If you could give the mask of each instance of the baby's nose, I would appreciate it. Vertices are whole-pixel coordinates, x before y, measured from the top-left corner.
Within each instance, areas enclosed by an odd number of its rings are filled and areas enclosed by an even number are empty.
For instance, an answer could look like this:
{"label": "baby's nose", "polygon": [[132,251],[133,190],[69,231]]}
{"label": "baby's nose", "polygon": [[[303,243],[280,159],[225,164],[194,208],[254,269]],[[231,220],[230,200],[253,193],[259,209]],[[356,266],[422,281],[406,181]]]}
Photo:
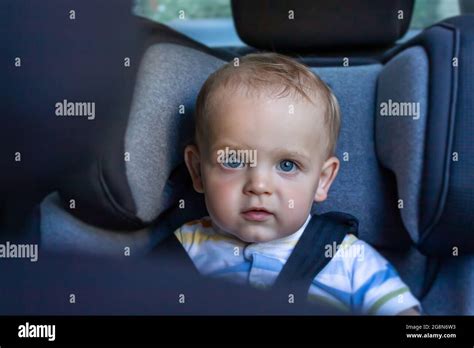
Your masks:
{"label": "baby's nose", "polygon": [[272,178],[271,174],[264,171],[255,167],[249,170],[249,175],[245,186],[244,187],[244,194],[253,194],[257,195],[268,194],[272,194],[274,189],[273,186]]}

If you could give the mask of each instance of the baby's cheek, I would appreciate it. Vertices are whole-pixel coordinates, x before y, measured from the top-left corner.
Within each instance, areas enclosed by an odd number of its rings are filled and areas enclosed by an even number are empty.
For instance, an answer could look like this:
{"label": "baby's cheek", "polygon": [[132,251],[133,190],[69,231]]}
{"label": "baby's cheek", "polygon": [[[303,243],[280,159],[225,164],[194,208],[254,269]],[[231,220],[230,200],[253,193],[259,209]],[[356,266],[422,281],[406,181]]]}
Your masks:
{"label": "baby's cheek", "polygon": [[237,183],[227,179],[225,181],[222,177],[214,175],[215,176],[210,175],[206,181],[205,192],[208,210],[221,218],[230,217],[230,213],[238,208],[237,196],[239,191]]}
{"label": "baby's cheek", "polygon": [[299,211],[304,210],[312,203],[313,199],[312,188],[308,185],[294,184],[296,183],[290,184],[287,183],[286,185],[280,185],[281,195],[283,198],[283,210],[289,214],[293,214]]}
{"label": "baby's cheek", "polygon": [[306,220],[312,205],[313,200],[312,187],[297,185],[287,185],[283,187],[283,207],[282,212],[284,216],[286,227],[291,230],[295,230],[299,228],[302,223]]}

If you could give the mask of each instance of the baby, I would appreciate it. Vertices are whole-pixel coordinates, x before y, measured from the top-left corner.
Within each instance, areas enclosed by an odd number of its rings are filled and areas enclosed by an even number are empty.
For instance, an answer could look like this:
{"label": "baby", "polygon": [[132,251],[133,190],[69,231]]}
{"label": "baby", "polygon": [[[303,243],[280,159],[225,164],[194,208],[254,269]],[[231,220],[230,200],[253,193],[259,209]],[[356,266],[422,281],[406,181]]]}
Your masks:
{"label": "baby", "polygon": [[[340,114],[337,100],[327,85],[306,67],[288,57],[274,53],[249,55],[225,65],[211,75],[204,84],[197,98],[195,117],[195,142],[185,148],[184,156],[195,190],[204,195],[209,216],[186,224],[176,230],[175,234],[190,256],[200,273],[262,288],[272,285],[311,218],[312,203],[324,201],[339,169],[339,162],[335,155],[335,148],[340,126]],[[418,314],[421,309],[419,303],[399,277],[393,267],[369,245],[349,234],[344,239],[336,254],[315,278],[309,289],[308,298],[326,302],[348,312],[367,314]]]}

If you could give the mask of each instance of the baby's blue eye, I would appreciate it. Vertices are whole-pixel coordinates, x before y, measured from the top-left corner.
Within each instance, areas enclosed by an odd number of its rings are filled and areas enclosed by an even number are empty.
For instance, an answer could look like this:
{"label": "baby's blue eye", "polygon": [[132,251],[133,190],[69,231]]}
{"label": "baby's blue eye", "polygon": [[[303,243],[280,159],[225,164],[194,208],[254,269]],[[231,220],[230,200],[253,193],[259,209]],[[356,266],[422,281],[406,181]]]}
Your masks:
{"label": "baby's blue eye", "polygon": [[244,165],[244,163],[236,161],[234,162],[230,162],[231,161],[227,162],[223,162],[222,165],[227,168],[231,168],[234,169],[239,168]]}
{"label": "baby's blue eye", "polygon": [[294,169],[296,169],[296,164],[292,161],[288,160],[284,160],[279,163],[279,167],[282,171],[286,172],[290,172]]}

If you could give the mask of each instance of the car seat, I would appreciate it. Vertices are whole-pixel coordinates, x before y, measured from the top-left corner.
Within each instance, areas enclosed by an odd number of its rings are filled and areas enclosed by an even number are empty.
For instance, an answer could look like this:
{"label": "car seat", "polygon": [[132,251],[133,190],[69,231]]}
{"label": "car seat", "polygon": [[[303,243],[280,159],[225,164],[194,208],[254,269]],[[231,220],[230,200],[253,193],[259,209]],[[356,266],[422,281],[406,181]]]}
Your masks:
{"label": "car seat", "polygon": [[[342,113],[342,127],[336,154],[341,160],[340,173],[332,188],[327,202],[313,207],[317,212],[340,211],[359,217],[359,237],[370,243],[393,263],[414,294],[421,299],[426,314],[474,314],[474,243],[471,237],[474,227],[474,161],[469,137],[473,130],[472,112],[473,72],[470,62],[474,59],[474,17],[469,15],[452,18],[426,29],[413,39],[401,45],[393,45],[407,30],[413,6],[412,0],[375,2],[359,1],[301,1],[297,2],[232,0],[234,20],[241,39],[250,45],[244,51],[273,50],[292,55],[309,66],[327,82],[339,99]],[[120,255],[127,246],[135,254],[144,255],[149,253],[176,228],[185,222],[206,215],[203,197],[194,192],[183,161],[183,148],[192,135],[194,102],[201,85],[212,72],[235,56],[224,51],[212,50],[161,25],[154,32],[154,41],[142,56],[126,129],[109,138],[107,148],[81,171],[65,179],[59,190],[46,197],[39,208],[42,248],[75,252]],[[383,103],[418,102],[419,116],[387,116],[381,112]],[[292,10],[295,18],[290,24],[287,12]]]}

